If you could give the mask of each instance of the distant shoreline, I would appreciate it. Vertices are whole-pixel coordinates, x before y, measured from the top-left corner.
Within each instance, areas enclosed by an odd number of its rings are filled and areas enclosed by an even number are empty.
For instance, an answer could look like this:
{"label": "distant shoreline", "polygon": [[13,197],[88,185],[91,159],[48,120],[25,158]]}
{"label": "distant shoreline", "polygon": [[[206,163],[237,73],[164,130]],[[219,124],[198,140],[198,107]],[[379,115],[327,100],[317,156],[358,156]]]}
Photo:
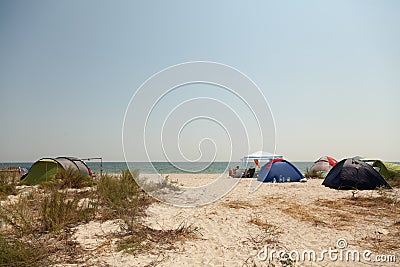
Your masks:
{"label": "distant shoreline", "polygon": [[[157,174],[155,173],[164,174],[183,173],[194,174],[219,174],[228,172],[228,169],[241,164],[238,162],[214,162],[211,164],[203,162],[197,162],[193,163],[189,162],[151,162],[153,163],[145,162],[131,162],[127,163],[123,162],[103,162],[101,167],[100,162],[90,161],[87,164],[94,172],[99,173],[102,168],[103,173],[117,174],[126,169],[139,169],[141,174]],[[18,166],[22,168],[29,168],[34,162],[0,162],[0,169],[12,166]],[[292,161],[293,164],[303,173],[313,165],[314,161]]]}

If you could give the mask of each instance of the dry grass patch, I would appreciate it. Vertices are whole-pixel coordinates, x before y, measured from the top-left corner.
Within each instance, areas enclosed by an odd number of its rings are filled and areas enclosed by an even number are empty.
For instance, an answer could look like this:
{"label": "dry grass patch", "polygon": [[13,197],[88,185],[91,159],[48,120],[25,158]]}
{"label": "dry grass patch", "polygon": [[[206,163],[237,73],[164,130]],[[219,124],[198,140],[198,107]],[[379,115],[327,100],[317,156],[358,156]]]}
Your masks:
{"label": "dry grass patch", "polygon": [[268,205],[273,204],[282,203],[283,200],[284,202],[284,198],[281,196],[265,196],[263,199],[263,205],[267,205],[268,203]]}
{"label": "dry grass patch", "polygon": [[248,236],[244,242],[245,244],[255,250],[259,250],[268,244],[271,247],[279,247],[279,237],[281,233],[279,227],[271,223],[266,220],[261,219],[259,215],[252,215],[248,221],[248,223],[255,225],[261,229],[261,232],[253,232],[248,234]]}
{"label": "dry grass patch", "polygon": [[396,195],[390,195],[386,192],[378,196],[349,197],[337,199],[318,199],[308,205],[301,205],[289,199],[285,199],[278,197],[271,197],[265,198],[265,201],[276,206],[282,207],[279,210],[293,218],[300,221],[309,222],[314,226],[334,227],[343,230],[350,227],[353,227],[353,223],[361,218],[365,221],[373,222],[377,220],[388,219],[394,221],[400,213],[399,201]]}
{"label": "dry grass patch", "polygon": [[333,218],[334,218],[341,214],[346,214],[347,221],[350,222],[360,220],[364,223],[372,223],[383,222],[392,221],[393,223],[384,228],[388,231],[388,233],[384,233],[381,228],[366,236],[357,241],[362,245],[367,245],[372,250],[380,252],[385,252],[394,251],[400,247],[400,222],[399,218],[400,210],[399,200],[396,194],[389,194],[385,192],[377,196],[356,196],[333,200],[321,199],[315,201],[315,204],[319,206],[324,207],[330,210]]}
{"label": "dry grass patch", "polygon": [[187,224],[186,222],[182,222],[176,229],[164,230],[157,230],[144,225],[140,223],[137,223],[134,228],[121,239],[117,244],[117,249],[131,254],[137,254],[145,252],[148,252],[156,247],[160,250],[167,250],[176,249],[176,242],[184,242],[188,240],[200,238],[201,234],[199,228],[191,224]]}
{"label": "dry grass patch", "polygon": [[335,215],[341,212],[347,212],[348,215],[353,218],[362,216],[368,219],[368,217],[373,220],[378,218],[382,219],[383,217],[394,220],[398,219],[398,214],[400,214],[400,207],[398,203],[398,199],[396,197],[384,196],[364,196],[360,197],[352,197],[342,198],[334,200],[320,199],[316,200],[315,203],[318,206],[325,207],[330,209],[335,212]]}
{"label": "dry grass patch", "polygon": [[316,204],[330,209],[336,213],[345,212],[351,216],[353,221],[359,220],[362,218],[363,223],[373,223],[386,221],[392,221],[393,223],[384,228],[388,231],[387,235],[382,229],[377,229],[372,233],[360,239],[358,242],[363,245],[367,245],[372,250],[380,252],[385,252],[394,251],[400,247],[400,222],[399,218],[400,210],[399,199],[396,194],[378,191],[379,196],[361,196],[342,198],[335,200],[320,199],[315,202]]}
{"label": "dry grass patch", "polygon": [[225,202],[222,204],[226,207],[236,209],[241,209],[241,208],[245,209],[246,208],[256,208],[257,206],[250,203],[251,202],[246,201],[234,200],[236,201],[231,201]]}
{"label": "dry grass patch", "polygon": [[381,230],[377,230],[373,233],[363,238],[358,242],[363,244],[364,246],[366,243],[369,248],[375,251],[383,253],[395,252],[399,253],[400,243],[400,221],[394,223],[387,228],[388,233],[386,234],[381,232]]}
{"label": "dry grass patch", "polygon": [[282,212],[292,217],[293,218],[298,220],[312,223],[313,226],[326,226],[328,225],[327,221],[327,216],[324,216],[323,210],[318,208],[301,205],[293,202],[285,202],[285,206],[282,210]]}
{"label": "dry grass patch", "polygon": [[263,220],[257,215],[253,216],[251,216],[247,223],[249,223],[253,224],[263,229],[269,230],[270,229],[277,228],[276,226],[270,223],[266,220]]}

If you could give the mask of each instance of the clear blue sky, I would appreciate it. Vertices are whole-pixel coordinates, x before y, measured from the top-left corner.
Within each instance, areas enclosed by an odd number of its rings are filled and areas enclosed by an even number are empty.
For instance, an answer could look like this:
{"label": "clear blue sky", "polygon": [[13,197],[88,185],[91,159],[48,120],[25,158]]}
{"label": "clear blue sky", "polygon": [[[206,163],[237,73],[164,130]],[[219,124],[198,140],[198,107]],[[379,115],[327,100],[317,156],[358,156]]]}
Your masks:
{"label": "clear blue sky", "polygon": [[[33,161],[44,156],[73,155],[81,157],[102,156],[107,161],[123,161],[121,131],[124,112],[133,93],[147,78],[166,67],[179,63],[195,60],[215,61],[235,67],[253,79],[268,99],[276,122],[277,151],[292,160],[314,160],[326,154],[339,158],[357,155],[400,161],[399,123],[400,103],[400,0],[271,1],[30,1],[0,0],[0,161]],[[139,152],[135,160],[146,160],[146,156]],[[186,137],[183,144],[190,147],[192,139]]]}

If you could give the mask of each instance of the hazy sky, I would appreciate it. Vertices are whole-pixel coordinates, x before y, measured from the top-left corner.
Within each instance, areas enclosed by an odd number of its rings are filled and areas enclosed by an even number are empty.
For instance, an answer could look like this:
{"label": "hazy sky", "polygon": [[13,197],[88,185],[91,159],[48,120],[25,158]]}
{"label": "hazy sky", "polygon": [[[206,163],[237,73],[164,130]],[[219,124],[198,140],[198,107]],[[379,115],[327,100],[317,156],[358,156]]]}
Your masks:
{"label": "hazy sky", "polygon": [[[400,107],[400,0],[267,1],[0,1],[0,161],[33,161],[45,156],[71,155],[80,157],[101,156],[107,161],[122,161],[122,123],[129,100],[142,83],[152,75],[169,66],[188,61],[212,61],[229,65],[249,76],[259,87],[269,102],[276,124],[276,151],[291,160],[314,160],[324,155],[330,155],[338,159],[355,155],[399,161]],[[224,131],[210,121],[199,121],[188,126],[180,144],[192,160],[196,157],[198,142],[209,134],[218,144],[218,160],[224,160],[230,147]],[[187,99],[210,96],[233,103],[238,100],[231,96],[224,96],[217,87],[197,85],[190,89],[178,91],[156,109],[155,118],[164,116],[173,108]],[[179,113],[162,138],[172,147],[176,142],[176,131],[184,121]],[[209,106],[215,108],[220,120],[228,125],[235,123],[231,114],[214,103]],[[144,161],[148,157],[139,149],[133,160]],[[158,134],[147,139],[157,148]],[[144,125],[138,125],[138,136],[131,136],[140,140]],[[213,150],[211,143],[204,142],[202,150]],[[235,138],[244,137],[242,130],[233,133]],[[239,152],[244,148],[239,144],[232,148]],[[179,158],[175,149],[171,148],[173,158]],[[154,155],[155,160],[163,160],[163,155]],[[194,104],[189,110],[203,110]],[[244,128],[255,129],[250,121]],[[266,148],[272,147],[267,138]]]}

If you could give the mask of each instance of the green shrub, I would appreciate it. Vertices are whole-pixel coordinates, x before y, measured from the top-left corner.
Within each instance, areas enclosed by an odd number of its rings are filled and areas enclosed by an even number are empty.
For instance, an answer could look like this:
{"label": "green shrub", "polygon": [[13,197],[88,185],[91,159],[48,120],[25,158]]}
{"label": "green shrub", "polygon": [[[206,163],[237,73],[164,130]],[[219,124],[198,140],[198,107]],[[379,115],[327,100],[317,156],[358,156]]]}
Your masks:
{"label": "green shrub", "polygon": [[58,231],[63,229],[69,225],[74,225],[79,223],[88,221],[94,217],[96,209],[94,208],[89,208],[79,207],[78,203],[80,199],[76,198],[69,198],[67,193],[61,193],[55,190],[50,195],[45,197],[41,205],[40,210],[40,215],[41,227],[43,231],[49,232]]}
{"label": "green shrub", "polygon": [[10,195],[16,195],[17,193],[16,187],[15,184],[0,184],[0,199],[5,199]]}
{"label": "green shrub", "polygon": [[304,172],[304,177],[309,178],[324,179],[326,174],[324,171],[318,171],[312,170],[307,168],[305,174]]}
{"label": "green shrub", "polygon": [[65,170],[63,169],[57,172],[55,176],[56,181],[60,184],[60,188],[62,189],[67,188],[82,188],[95,185],[94,184],[94,182],[91,176],[83,174],[73,169],[69,168]]}
{"label": "green shrub", "polygon": [[4,171],[6,172],[0,172],[0,184],[15,184],[19,179],[20,175],[16,172],[10,172]]}
{"label": "green shrub", "polygon": [[26,244],[16,239],[0,235],[0,266],[22,266],[20,267],[27,266],[27,267],[34,266],[44,266],[45,264],[44,259],[47,255],[46,251],[39,247],[34,247],[31,245]]}
{"label": "green shrub", "polygon": [[122,173],[122,179],[124,179],[129,180],[133,182],[134,181],[137,179],[138,179],[139,175],[139,171],[138,169],[134,169],[132,172],[129,170],[123,170]]}
{"label": "green shrub", "polygon": [[154,201],[138,186],[135,179],[137,179],[139,174],[138,169],[130,173],[127,169],[118,176],[106,174],[97,182],[97,191],[98,203],[101,207],[100,215],[103,220],[119,218],[125,222],[128,231],[135,229],[138,219],[144,214],[144,210]]}
{"label": "green shrub", "polygon": [[[12,227],[14,235],[19,236],[24,236],[32,234],[37,226],[35,218],[35,210],[33,207],[34,204],[38,202],[37,195],[30,194],[30,195],[20,198],[16,203],[9,205],[0,205],[0,218],[2,222]],[[31,200],[27,198],[32,198]]]}
{"label": "green shrub", "polygon": [[135,206],[138,196],[141,191],[135,180],[129,171],[123,171],[121,176],[114,176],[107,174],[103,175],[99,181],[97,185],[97,192],[100,203],[105,206],[114,210],[123,210],[132,206]]}
{"label": "green shrub", "polygon": [[11,174],[3,172],[0,172],[0,199],[5,199],[10,195],[14,195],[17,193],[15,179],[15,173]]}

